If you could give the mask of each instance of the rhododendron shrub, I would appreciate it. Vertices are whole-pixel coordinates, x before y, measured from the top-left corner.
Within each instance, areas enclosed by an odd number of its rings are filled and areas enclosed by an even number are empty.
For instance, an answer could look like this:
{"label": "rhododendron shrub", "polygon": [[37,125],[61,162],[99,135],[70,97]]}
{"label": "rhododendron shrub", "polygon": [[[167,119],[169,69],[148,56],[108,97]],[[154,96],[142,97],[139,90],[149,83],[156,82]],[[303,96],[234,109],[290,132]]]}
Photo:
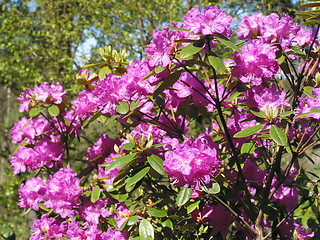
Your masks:
{"label": "rhododendron shrub", "polygon": [[[183,22],[154,32],[152,41],[146,48],[146,58],[129,64],[125,61],[123,52],[111,51],[110,47],[99,50],[104,62],[88,65],[75,78],[84,89],[72,99],[59,83],[53,84],[45,83],[23,92],[19,98],[20,111],[27,113],[12,129],[12,141],[20,146],[10,160],[15,174],[34,172],[34,177],[21,184],[19,206],[37,213],[29,239],[235,239],[300,239],[319,238],[319,186],[314,169],[305,169],[305,162],[320,161],[306,151],[318,144],[320,94],[318,70],[319,66],[318,29],[310,30],[298,25],[288,16],[254,14],[243,18],[234,36],[231,29],[232,17],[216,7],[207,7],[203,9],[193,8],[185,15]],[[92,124],[98,125],[99,136],[89,140],[86,134]],[[230,54],[229,59],[221,58],[216,50],[217,45]],[[107,135],[109,126],[120,128],[116,136]],[[86,142],[86,149],[79,149],[82,142]],[[229,41],[232,36],[243,41]]]}

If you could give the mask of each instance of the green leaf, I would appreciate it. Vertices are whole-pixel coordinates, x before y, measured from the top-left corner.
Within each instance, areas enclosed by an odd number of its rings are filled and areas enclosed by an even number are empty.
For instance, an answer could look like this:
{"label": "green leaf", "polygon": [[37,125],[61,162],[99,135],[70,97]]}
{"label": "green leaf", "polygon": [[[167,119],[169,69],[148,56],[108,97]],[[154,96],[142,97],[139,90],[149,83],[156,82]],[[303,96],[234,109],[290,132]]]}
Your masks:
{"label": "green leaf", "polygon": [[302,25],[308,26],[309,25],[315,25],[319,23],[319,20],[317,20],[311,19],[313,20],[309,20],[303,23]]}
{"label": "green leaf", "polygon": [[225,72],[226,68],[221,58],[214,56],[210,55],[208,58],[210,64],[214,67],[217,72],[221,74]]}
{"label": "green leaf", "polygon": [[130,163],[137,157],[137,153],[133,153],[120,157],[116,158],[116,160],[110,163],[102,164],[101,163],[102,168],[104,166],[109,166],[106,169],[106,171],[109,171],[115,169],[119,167],[123,167],[122,168],[126,166]]}
{"label": "green leaf", "polygon": [[190,43],[189,45],[180,48],[181,50],[178,55],[176,55],[177,58],[181,60],[189,60],[193,58],[193,54],[194,55],[201,51],[202,48],[204,44],[204,42],[201,38],[200,40],[193,42],[195,43]]}
{"label": "green leaf", "polygon": [[251,110],[249,111],[254,114],[256,116],[260,118],[264,118],[262,119],[266,118],[266,115],[264,111],[260,111],[258,112]]}
{"label": "green leaf", "polygon": [[300,5],[301,8],[307,8],[320,7],[320,2],[311,2],[313,3],[308,3]]}
{"label": "green leaf", "polygon": [[185,29],[176,27],[171,27],[173,26],[169,27],[170,30],[174,30],[181,31],[189,32],[190,30],[189,29]]}
{"label": "green leaf", "polygon": [[142,219],[139,225],[139,236],[140,236],[142,240],[145,240],[154,239],[154,229],[152,225],[148,220],[144,219]]}
{"label": "green leaf", "polygon": [[157,217],[166,217],[167,215],[167,211],[163,210],[161,210],[154,208],[150,208],[150,210],[149,208],[147,212],[150,216]]}
{"label": "green leaf", "polygon": [[130,143],[129,143],[122,145],[122,149],[130,151],[131,150],[135,147],[135,146]]}
{"label": "green leaf", "polygon": [[96,186],[92,192],[91,195],[91,202],[94,203],[99,199],[101,191],[100,192],[100,187],[98,186]]}
{"label": "green leaf", "polygon": [[240,149],[241,154],[252,154],[256,148],[256,146],[254,142],[252,141],[251,141],[244,143],[241,147],[241,151]]}
{"label": "green leaf", "polygon": [[187,207],[187,213],[189,214],[195,210],[196,208],[200,208],[199,207],[200,200],[196,202],[191,204]]}
{"label": "green leaf", "polygon": [[156,87],[153,95],[154,99],[166,89],[170,88],[179,78],[181,74],[181,71],[177,71],[171,74],[167,77],[163,78]]}
{"label": "green leaf", "polygon": [[89,124],[97,119],[102,115],[101,111],[96,112],[90,119],[87,119],[83,122],[82,127],[84,128],[88,126]]}
{"label": "green leaf", "polygon": [[293,47],[292,45],[291,49],[294,53],[301,56],[305,56],[307,54],[301,50],[301,49],[297,47]]}
{"label": "green leaf", "polygon": [[280,114],[279,115],[280,118],[284,118],[290,115],[296,111],[287,111],[285,112],[284,112]]}
{"label": "green leaf", "polygon": [[176,201],[176,203],[178,206],[179,207],[185,204],[186,203],[187,203],[191,196],[193,192],[193,190],[191,188],[181,187],[181,189],[178,194]]}
{"label": "green leaf", "polygon": [[128,220],[128,221],[127,225],[131,226],[137,223],[139,219],[139,216],[135,215],[133,216],[131,216]]}
{"label": "green leaf", "polygon": [[240,53],[242,52],[240,48],[235,44],[227,40],[217,37],[218,42],[219,41],[226,46],[231,49]]}
{"label": "green leaf", "polygon": [[128,199],[128,193],[122,194],[117,194],[109,193],[112,197],[113,198],[117,200],[119,202],[123,202]]}
{"label": "green leaf", "polygon": [[311,108],[310,111],[310,113],[319,113],[320,112],[320,108],[318,107],[314,107],[316,108]]}
{"label": "green leaf", "polygon": [[57,116],[60,114],[60,110],[58,106],[54,105],[51,105],[48,109],[48,113],[52,116],[56,117]]}
{"label": "green leaf", "polygon": [[209,194],[216,194],[220,192],[220,187],[219,183],[215,182],[214,182],[210,188],[205,187],[207,186],[202,186],[202,190],[208,193]]}
{"label": "green leaf", "polygon": [[41,113],[43,109],[40,109],[36,107],[35,107],[31,109],[30,108],[29,115],[31,118],[36,117]]}
{"label": "green leaf", "polygon": [[315,99],[315,96],[310,92],[315,88],[310,86],[305,86],[303,89],[304,94],[305,94],[310,97],[314,99]]}
{"label": "green leaf", "polygon": [[257,124],[257,125],[249,127],[243,130],[236,133],[233,137],[236,138],[241,138],[250,136],[256,133],[262,129],[265,125]]}
{"label": "green leaf", "polygon": [[165,220],[167,221],[162,222],[162,226],[165,227],[169,227],[167,228],[173,229],[173,225],[171,220],[169,219]]}
{"label": "green leaf", "polygon": [[285,61],[285,57],[286,56],[282,55],[280,57],[275,60],[277,60],[279,64],[281,64]]}
{"label": "green leaf", "polygon": [[136,109],[139,105],[140,104],[140,100],[138,99],[133,101],[132,101],[130,105],[130,111],[132,111]]}
{"label": "green leaf", "polygon": [[116,106],[116,111],[120,114],[126,114],[129,110],[129,106],[127,102],[123,101],[121,101],[120,103],[119,101],[117,108]]}
{"label": "green leaf", "polygon": [[100,62],[98,63],[88,64],[83,66],[82,68],[87,68],[96,66],[100,65],[104,65],[106,63],[104,62]]}
{"label": "green leaf", "polygon": [[162,175],[166,175],[165,174],[163,166],[163,160],[159,157],[157,155],[151,154],[153,155],[147,156],[147,160],[152,168],[160,174]]}
{"label": "green leaf", "polygon": [[163,71],[164,71],[165,68],[161,65],[159,65],[154,69],[156,74],[161,73]]}
{"label": "green leaf", "polygon": [[126,182],[126,187],[125,187],[128,192],[129,192],[128,190],[139,181],[149,172],[150,168],[151,167],[147,167],[141,170],[132,177],[127,178],[125,182]]}
{"label": "green leaf", "polygon": [[104,67],[99,70],[99,71],[98,75],[100,80],[103,80],[105,78],[106,74],[108,74],[112,72],[110,68],[107,66]]}
{"label": "green leaf", "polygon": [[288,140],[287,136],[283,130],[278,127],[274,125],[272,127],[271,125],[270,131],[270,135],[273,140],[279,145],[281,146],[285,146],[287,144]]}

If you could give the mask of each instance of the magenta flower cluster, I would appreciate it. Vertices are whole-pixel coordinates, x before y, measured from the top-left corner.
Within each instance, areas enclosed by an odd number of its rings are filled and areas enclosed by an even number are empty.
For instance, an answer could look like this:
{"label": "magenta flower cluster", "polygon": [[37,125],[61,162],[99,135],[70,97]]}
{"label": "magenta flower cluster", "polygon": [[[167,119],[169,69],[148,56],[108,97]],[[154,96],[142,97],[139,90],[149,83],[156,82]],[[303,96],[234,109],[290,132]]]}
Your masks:
{"label": "magenta flower cluster", "polygon": [[174,180],[174,184],[181,186],[191,187],[197,190],[201,190],[201,185],[205,185],[210,183],[210,179],[216,176],[219,172],[219,168],[221,165],[221,161],[218,156],[219,152],[218,145],[211,141],[211,139],[207,137],[196,139],[191,138],[185,140],[182,144],[178,144],[175,146],[173,146],[173,150],[165,153],[164,169],[169,176]]}

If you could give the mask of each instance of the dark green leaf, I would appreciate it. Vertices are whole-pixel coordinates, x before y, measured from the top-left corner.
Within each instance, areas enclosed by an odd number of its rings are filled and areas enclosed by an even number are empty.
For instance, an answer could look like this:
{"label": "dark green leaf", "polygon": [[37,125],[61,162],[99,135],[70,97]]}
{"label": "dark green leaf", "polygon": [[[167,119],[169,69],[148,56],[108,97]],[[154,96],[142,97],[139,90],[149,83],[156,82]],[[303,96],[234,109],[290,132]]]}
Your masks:
{"label": "dark green leaf", "polygon": [[162,175],[166,175],[165,174],[163,166],[163,160],[159,157],[156,155],[153,154],[149,156],[148,155],[147,160],[152,168],[160,174]]}
{"label": "dark green leaf", "polygon": [[242,52],[240,48],[238,46],[231,42],[227,40],[217,37],[218,41],[219,41],[223,44],[229,48],[231,48],[231,49],[240,53]]}
{"label": "dark green leaf", "polygon": [[106,169],[106,171],[109,171],[115,169],[119,167],[123,167],[122,168],[126,166],[130,163],[136,158],[137,154],[138,153],[133,153],[120,157],[116,158],[114,162],[103,164],[101,166],[109,166]]}
{"label": "dark green leaf", "polygon": [[126,190],[129,189],[139,181],[149,172],[150,168],[151,167],[147,167],[141,170],[133,176],[129,178],[127,178],[125,182],[126,182]]}
{"label": "dark green leaf", "polygon": [[193,190],[191,188],[181,187],[181,189],[178,194],[176,201],[176,203],[179,207],[185,204],[186,203],[187,203],[191,196],[193,192]]}
{"label": "dark green leaf", "polygon": [[154,92],[154,96],[153,94],[154,99],[166,89],[170,88],[179,78],[181,74],[181,71],[177,71],[171,74],[167,77],[162,79],[157,86]]}
{"label": "dark green leaf", "polygon": [[116,194],[110,193],[109,194],[115,199],[119,202],[123,202],[128,199],[128,193],[122,194],[117,194],[117,192],[116,190]]}
{"label": "dark green leaf", "polygon": [[279,145],[281,146],[285,146],[287,144],[288,140],[287,136],[284,132],[283,130],[278,127],[274,125],[272,127],[271,125],[270,131],[270,135],[273,140]]}
{"label": "dark green leaf", "polygon": [[148,220],[144,219],[142,219],[139,225],[139,236],[140,236],[142,240],[145,240],[154,239],[154,229],[152,225]]}
{"label": "dark green leaf", "polygon": [[225,72],[226,70],[226,68],[221,58],[214,56],[210,55],[208,58],[210,64],[214,67],[217,72],[221,74]]}
{"label": "dark green leaf", "polygon": [[157,217],[166,217],[167,215],[167,211],[163,210],[161,210],[154,208],[150,208],[150,210],[149,208],[147,212],[150,216]]}
{"label": "dark green leaf", "polygon": [[98,186],[96,186],[92,192],[91,197],[91,202],[94,203],[99,199],[101,191],[100,192],[100,187]]}
{"label": "dark green leaf", "polygon": [[102,115],[101,111],[99,111],[95,113],[90,119],[87,119],[83,122],[82,127],[84,128],[89,125],[89,124],[97,119]]}
{"label": "dark green leaf", "polygon": [[236,138],[241,138],[250,136],[256,133],[262,129],[265,125],[257,124],[257,125],[249,127],[241,131],[236,133],[233,137]]}
{"label": "dark green leaf", "polygon": [[52,116],[56,117],[57,116],[60,114],[60,110],[58,106],[54,105],[51,105],[48,109],[48,113]]}
{"label": "dark green leaf", "polygon": [[203,44],[201,47],[201,44],[197,44],[197,40],[196,42],[190,44],[184,47],[181,47],[181,50],[178,55],[176,55],[177,58],[181,60],[188,60],[192,59],[195,54],[201,51]]}

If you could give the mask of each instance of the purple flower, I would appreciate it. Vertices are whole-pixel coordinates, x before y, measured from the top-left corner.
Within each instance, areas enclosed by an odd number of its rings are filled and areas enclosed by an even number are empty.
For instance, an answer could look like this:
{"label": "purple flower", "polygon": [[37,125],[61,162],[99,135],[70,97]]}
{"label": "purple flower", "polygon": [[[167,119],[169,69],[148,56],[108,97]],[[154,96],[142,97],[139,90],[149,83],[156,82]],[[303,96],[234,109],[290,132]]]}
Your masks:
{"label": "purple flower", "polygon": [[309,239],[313,237],[314,237],[314,232],[310,233],[307,233],[307,229],[306,229],[299,224],[296,220],[291,219],[289,220],[285,220],[279,227],[279,234],[281,238],[290,239],[293,237],[293,234],[295,230],[297,231],[298,239],[305,240]]}
{"label": "purple flower", "polygon": [[[297,46],[310,46],[312,42],[314,37],[315,37],[315,29],[312,30],[308,29],[310,30],[305,29],[301,26],[299,26],[299,30],[296,35],[292,41],[292,45]],[[319,44],[317,40],[314,44],[318,46]]]}
{"label": "purple flower", "polygon": [[81,201],[77,198],[83,194],[80,188],[80,179],[76,177],[76,173],[72,169],[68,167],[69,168],[62,168],[51,177],[47,184],[47,193],[45,197],[46,202],[44,204],[46,208],[51,208],[63,218],[72,217],[77,213],[77,209]]}
{"label": "purple flower", "polygon": [[237,32],[239,39],[243,40],[246,39],[255,39],[260,38],[265,43],[279,43],[284,50],[288,50],[288,46],[292,45],[293,41],[297,41],[296,37],[298,32],[300,31],[300,26],[294,24],[293,19],[285,13],[281,19],[278,14],[274,13],[264,17],[261,13],[257,13],[246,17],[241,21]]}
{"label": "purple flower", "polygon": [[320,114],[319,112],[309,113],[310,112],[312,108],[320,108],[320,88],[316,88],[312,90],[311,93],[314,97],[314,98],[310,96],[306,96],[303,98],[301,99],[300,97],[300,103],[296,110],[296,114],[298,115],[308,113],[310,114],[306,114],[306,117],[309,117],[315,119],[320,119]]}
{"label": "purple flower", "polygon": [[259,109],[259,110],[268,112],[280,107],[285,106],[290,106],[290,104],[286,102],[285,97],[286,99],[286,92],[279,90],[278,92],[275,84],[274,84],[269,88],[268,88],[260,86],[255,86],[249,89],[246,93],[247,96],[246,103],[248,107],[255,108]]}
{"label": "purple flower", "polygon": [[156,30],[154,31],[153,36],[153,42],[146,47],[146,55],[150,57],[149,62],[150,67],[155,67],[159,65],[166,67],[171,63],[171,57],[170,59],[171,50],[174,45],[172,38],[172,34],[169,32],[169,28],[165,27],[162,31]]}
{"label": "purple flower", "polygon": [[24,139],[28,143],[33,145],[34,141],[43,135],[51,130],[49,123],[46,119],[40,118],[35,118],[35,119],[23,117],[21,120],[15,123],[11,131],[11,135],[13,139],[12,143],[17,144],[21,143]]}
{"label": "purple flower", "polygon": [[278,14],[274,13],[271,14],[264,18],[262,29],[262,37],[264,42],[275,43],[280,43],[281,47],[285,49],[286,50],[290,45],[297,33],[300,29],[300,27],[296,25],[295,24],[292,18],[288,15],[284,14],[282,18],[280,18]]}
{"label": "purple flower", "polygon": [[45,82],[40,85],[33,88],[33,90],[28,90],[23,91],[21,95],[18,99],[20,103],[20,107],[19,112],[27,111],[32,107],[36,105],[38,102],[42,102],[58,104],[62,103],[62,101],[66,93],[63,89],[62,85],[60,83],[54,84],[50,84],[47,82]]}
{"label": "purple flower", "polygon": [[248,16],[245,16],[243,20],[240,23],[237,32],[238,37],[240,40],[249,39],[254,39],[259,37],[257,36],[261,36],[262,26],[265,16],[260,13],[256,13]]}
{"label": "purple flower", "polygon": [[130,232],[126,231],[121,232],[121,231],[117,229],[112,229],[110,228],[106,231],[108,232],[103,233],[104,239],[109,240],[125,240],[129,239],[129,233]]}
{"label": "purple flower", "polygon": [[205,7],[203,12],[200,12],[198,8],[192,8],[184,17],[183,27],[188,29],[192,32],[196,34],[211,35],[215,33],[221,34],[229,38],[232,34],[232,30],[229,27],[232,21],[232,17],[226,14],[224,10],[220,10],[215,6],[208,6],[210,7]]}
{"label": "purple flower", "polygon": [[[111,185],[112,184],[114,179],[119,175],[119,169],[121,169],[121,167],[111,170],[105,171],[105,167],[100,167],[99,165],[98,170],[98,178],[102,180],[103,179],[104,184],[109,185]],[[118,157],[118,154],[114,153],[111,153],[108,158],[104,159],[104,162],[102,163],[106,163],[112,161],[112,158],[117,157]]]}
{"label": "purple flower", "polygon": [[269,44],[264,43],[260,40],[249,40],[241,49],[243,53],[236,52],[234,57],[235,65],[231,73],[236,77],[243,83],[250,83],[257,86],[263,83],[261,82],[267,82],[271,80],[277,72],[279,68],[279,63],[275,60],[276,54],[275,47]]}
{"label": "purple flower", "polygon": [[[243,113],[234,113],[228,120],[228,128],[231,135],[232,136],[238,132],[246,128],[257,125],[257,123],[253,118],[251,114]],[[252,137],[246,137],[242,138],[233,138],[233,141],[237,147],[239,147],[245,142],[251,138]]]}
{"label": "purple flower", "polygon": [[112,214],[112,213],[108,211],[108,204],[109,204],[107,199],[97,199],[99,200],[94,203],[89,202],[85,202],[83,206],[80,207],[79,211],[81,219],[85,220],[89,225],[91,225],[98,226],[100,218],[104,218]]}
{"label": "purple flower", "polygon": [[220,204],[218,205],[213,206],[209,205],[206,204],[201,210],[201,212],[195,212],[197,213],[192,215],[197,218],[198,221],[200,221],[205,224],[210,225],[213,227],[213,235],[217,235],[219,233],[223,236],[227,235],[230,224],[234,221],[234,219],[228,210],[224,209],[226,208]]}
{"label": "purple flower", "polygon": [[116,140],[114,139],[109,138],[109,136],[105,134],[102,134],[94,145],[94,146],[91,147],[87,149],[88,156],[88,160],[94,160],[99,157],[107,157],[110,153],[114,152],[114,145],[116,142]]}
{"label": "purple flower", "polygon": [[70,240],[81,240],[86,239],[86,235],[84,230],[79,227],[79,222],[78,222],[74,219],[70,219],[70,222],[68,224],[68,228],[66,232],[66,234]]}
{"label": "purple flower", "polygon": [[33,228],[31,233],[30,240],[51,239],[60,239],[65,236],[66,232],[65,226],[65,222],[61,223],[62,222],[54,218],[48,217],[49,216],[45,214],[41,216],[41,219],[35,219],[33,224]]}
{"label": "purple flower", "polygon": [[19,205],[21,207],[25,210],[30,207],[31,207],[35,210],[39,210],[38,203],[40,203],[43,199],[44,201],[44,196],[46,192],[46,186],[41,178],[37,177],[30,178],[25,184],[21,184],[20,188],[19,189],[19,194],[20,198]]}
{"label": "purple flower", "polygon": [[210,137],[202,137],[204,138],[195,139],[191,138],[187,139],[181,144],[176,145],[175,149],[171,151],[166,152],[165,155],[164,168],[169,177],[174,180],[174,184],[181,186],[189,186],[197,190],[201,189],[201,185],[209,184],[211,178],[216,176],[219,172],[219,168],[221,165],[221,161],[218,157],[218,146],[214,143],[212,141]]}

